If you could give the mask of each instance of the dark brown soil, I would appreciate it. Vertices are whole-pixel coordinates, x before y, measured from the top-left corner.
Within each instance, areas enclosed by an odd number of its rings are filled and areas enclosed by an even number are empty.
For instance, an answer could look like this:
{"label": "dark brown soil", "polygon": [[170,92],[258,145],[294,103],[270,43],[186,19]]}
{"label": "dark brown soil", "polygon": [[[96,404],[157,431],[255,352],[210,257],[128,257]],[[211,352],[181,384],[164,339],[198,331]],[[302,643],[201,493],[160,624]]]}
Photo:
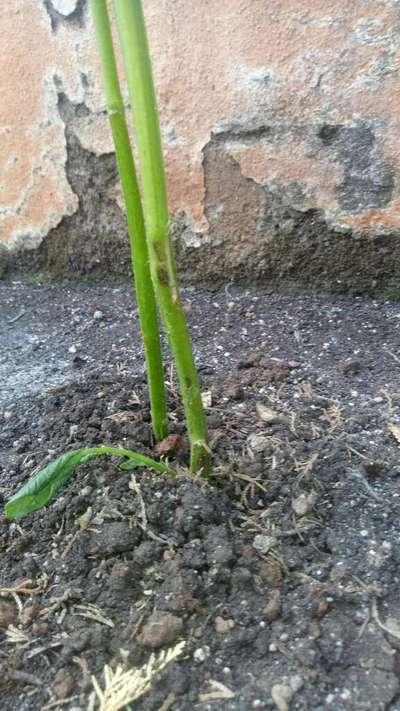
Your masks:
{"label": "dark brown soil", "polygon": [[[400,305],[363,298],[286,296],[262,293],[183,291],[206,399],[215,465],[214,476],[207,483],[187,475],[181,451],[177,478],[156,476],[146,471],[119,472],[117,460],[97,459],[80,469],[53,505],[16,523],[0,520],[1,571],[0,624],[0,709],[29,711],[50,708],[73,710],[97,708],[91,676],[104,688],[104,665],[145,666],[152,653],[186,642],[181,655],[153,677],[150,691],[131,707],[155,711],[279,709],[400,710],[400,597],[399,593],[400,429]],[[38,467],[65,450],[96,444],[123,445],[154,456],[139,335],[129,290],[3,283],[0,287],[1,352],[0,457],[2,498],[6,500]],[[185,436],[174,372],[167,369],[172,433]]]}

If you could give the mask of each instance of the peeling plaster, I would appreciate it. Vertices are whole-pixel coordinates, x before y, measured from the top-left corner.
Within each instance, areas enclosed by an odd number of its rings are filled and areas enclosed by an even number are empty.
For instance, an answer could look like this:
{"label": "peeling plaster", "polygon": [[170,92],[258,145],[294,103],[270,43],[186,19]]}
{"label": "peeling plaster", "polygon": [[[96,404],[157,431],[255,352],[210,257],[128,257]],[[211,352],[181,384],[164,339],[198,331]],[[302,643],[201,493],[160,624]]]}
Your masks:
{"label": "peeling plaster", "polygon": [[85,12],[87,5],[87,0],[43,0],[44,6],[50,19],[52,30],[55,34],[64,21],[82,28],[85,26]]}
{"label": "peeling plaster", "polygon": [[[71,214],[76,208],[77,202],[65,176],[66,146],[63,134],[63,125],[56,111],[56,93],[52,82],[47,76],[51,55],[51,45],[48,41],[46,24],[39,7],[36,14],[29,9],[29,24],[26,20],[28,13],[27,2],[9,19],[8,8],[0,7],[0,26],[4,27],[6,19],[12,22],[13,31],[9,33],[7,44],[2,43],[0,50],[0,71],[7,71],[7,82],[2,82],[1,91],[0,122],[0,171],[1,179],[0,202],[0,239],[6,243],[34,246],[67,214]],[[15,89],[21,85],[21,76],[24,81],[22,92]],[[13,55],[13,63],[9,62],[9,55]]]}
{"label": "peeling plaster", "polygon": [[65,16],[69,16],[77,10],[78,0],[51,0],[51,5],[52,3],[54,9],[59,13]]}
{"label": "peeling plaster", "polygon": [[[270,183],[262,185],[242,174],[240,165],[231,155],[223,141],[211,140],[204,152],[204,167],[207,187],[205,208],[210,227],[210,239],[193,248],[186,244],[176,234],[175,239],[181,275],[191,282],[216,286],[226,282],[227,274],[232,283],[248,285],[251,274],[251,285],[259,284],[269,288],[285,290],[301,289],[359,293],[383,293],[388,296],[398,296],[398,277],[400,269],[400,241],[394,234],[369,237],[365,232],[360,239],[354,238],[349,227],[333,228],[326,223],[323,211],[307,207],[303,187],[294,181],[287,185]],[[222,174],[226,180],[219,180]]]}

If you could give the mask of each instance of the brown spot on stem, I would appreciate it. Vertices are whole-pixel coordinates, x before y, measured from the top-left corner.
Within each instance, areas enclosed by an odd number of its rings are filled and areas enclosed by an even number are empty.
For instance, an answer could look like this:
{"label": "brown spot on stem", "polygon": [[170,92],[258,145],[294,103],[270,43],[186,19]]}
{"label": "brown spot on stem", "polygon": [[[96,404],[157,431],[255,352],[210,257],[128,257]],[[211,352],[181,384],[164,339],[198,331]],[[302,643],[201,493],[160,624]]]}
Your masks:
{"label": "brown spot on stem", "polygon": [[161,261],[163,256],[161,244],[158,242],[156,241],[152,243],[153,250],[157,258]]}
{"label": "brown spot on stem", "polygon": [[166,268],[162,266],[161,266],[157,268],[157,276],[160,283],[164,286],[168,286],[169,284],[169,278],[168,273]]}
{"label": "brown spot on stem", "polygon": [[203,451],[200,455],[197,462],[197,471],[202,473],[204,475],[202,476],[207,476],[210,470],[210,457],[207,451]]}

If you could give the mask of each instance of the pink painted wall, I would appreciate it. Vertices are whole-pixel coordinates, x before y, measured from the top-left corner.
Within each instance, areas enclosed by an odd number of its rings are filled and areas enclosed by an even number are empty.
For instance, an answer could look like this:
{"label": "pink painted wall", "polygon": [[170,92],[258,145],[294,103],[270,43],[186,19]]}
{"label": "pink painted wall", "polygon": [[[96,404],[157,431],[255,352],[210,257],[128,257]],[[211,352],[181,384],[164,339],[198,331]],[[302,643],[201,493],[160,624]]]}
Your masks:
{"label": "pink painted wall", "polygon": [[[177,223],[181,250],[223,244],[237,254],[236,261],[264,245],[290,230],[288,211],[300,216],[318,215],[318,222],[339,235],[350,234],[353,239],[399,234],[400,228],[400,86],[399,82],[400,10],[397,0],[209,0],[200,3],[189,0],[143,0],[153,54],[169,182],[170,209]],[[92,30],[86,0],[8,0],[0,9],[0,241],[10,250],[38,247],[46,240],[56,239],[61,224],[68,239],[68,219],[80,212],[82,201],[68,166],[68,136],[73,136],[85,152],[100,160],[112,150],[102,96]],[[107,187],[107,197],[119,211],[122,199],[116,181]],[[68,116],[60,110],[60,95],[70,108]],[[236,179],[239,183],[234,194],[231,187]]]}

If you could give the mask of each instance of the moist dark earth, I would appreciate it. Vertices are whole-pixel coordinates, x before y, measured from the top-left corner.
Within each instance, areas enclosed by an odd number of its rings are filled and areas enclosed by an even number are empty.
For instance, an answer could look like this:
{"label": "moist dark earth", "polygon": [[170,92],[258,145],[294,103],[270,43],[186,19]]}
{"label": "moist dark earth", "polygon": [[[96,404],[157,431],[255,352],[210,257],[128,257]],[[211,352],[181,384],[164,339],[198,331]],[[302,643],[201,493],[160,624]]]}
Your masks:
{"label": "moist dark earth", "polygon": [[[0,445],[1,495],[4,502],[40,467],[66,450],[99,444],[128,447],[154,457],[166,456],[178,475],[161,477],[146,470],[120,471],[118,458],[98,457],[80,468],[48,508],[13,523],[1,517],[0,646],[0,709],[99,709],[93,678],[104,691],[104,666],[124,672],[148,666],[151,655],[175,650],[176,657],[150,678],[150,689],[129,707],[147,710],[343,709],[400,711],[400,536],[400,304],[359,297],[297,296],[256,292],[183,290],[183,300],[188,316],[206,404],[214,463],[213,475],[206,481],[188,474],[185,430],[175,374],[167,359],[166,372],[172,438],[157,447],[152,438],[140,336],[131,289],[3,282],[0,286],[1,354]],[[105,711],[121,706],[103,703]]]}

